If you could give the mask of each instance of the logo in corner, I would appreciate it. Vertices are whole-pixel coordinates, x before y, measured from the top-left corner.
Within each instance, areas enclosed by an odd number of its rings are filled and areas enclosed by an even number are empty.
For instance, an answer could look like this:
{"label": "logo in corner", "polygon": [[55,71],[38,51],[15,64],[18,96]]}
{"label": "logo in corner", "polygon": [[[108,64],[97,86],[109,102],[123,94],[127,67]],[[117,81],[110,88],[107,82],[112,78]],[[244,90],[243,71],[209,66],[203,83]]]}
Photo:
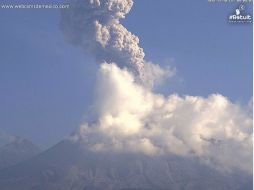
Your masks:
{"label": "logo in corner", "polygon": [[229,16],[229,22],[238,23],[251,23],[252,21],[252,15],[246,13],[244,4],[241,4],[237,9],[236,7],[235,13]]}

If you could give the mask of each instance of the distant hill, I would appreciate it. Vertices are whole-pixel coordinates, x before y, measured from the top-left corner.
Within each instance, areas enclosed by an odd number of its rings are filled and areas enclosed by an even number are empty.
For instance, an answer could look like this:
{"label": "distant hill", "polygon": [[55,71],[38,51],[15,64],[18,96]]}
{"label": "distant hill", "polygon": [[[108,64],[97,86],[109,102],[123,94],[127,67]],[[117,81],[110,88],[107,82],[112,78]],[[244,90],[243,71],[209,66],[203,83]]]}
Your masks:
{"label": "distant hill", "polygon": [[0,169],[2,169],[16,164],[20,162],[28,159],[34,156],[40,152],[40,150],[38,147],[28,140],[20,138],[21,137],[17,137],[11,142],[6,144],[1,147],[0,148]]}

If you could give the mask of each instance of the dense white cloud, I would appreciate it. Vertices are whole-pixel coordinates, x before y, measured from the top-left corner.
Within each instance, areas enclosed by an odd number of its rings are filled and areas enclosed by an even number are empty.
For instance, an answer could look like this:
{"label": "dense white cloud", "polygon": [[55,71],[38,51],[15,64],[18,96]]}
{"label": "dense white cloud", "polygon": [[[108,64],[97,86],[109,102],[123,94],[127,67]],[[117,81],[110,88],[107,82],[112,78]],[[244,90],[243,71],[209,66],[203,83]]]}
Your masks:
{"label": "dense white cloud", "polygon": [[162,95],[154,93],[146,87],[136,83],[132,74],[125,69],[121,69],[114,64],[108,64],[106,63],[101,65],[98,75],[98,79],[96,87],[96,95],[90,117],[93,117],[94,122],[86,123],[80,127],[80,131],[71,138],[82,142],[93,151],[107,151],[124,152],[143,153],[151,156],[171,153],[184,156],[196,156],[209,165],[228,170],[235,169],[239,169],[251,173],[252,171],[252,111],[243,108],[239,105],[232,103],[225,97],[219,94],[213,94],[206,98],[201,97],[189,96],[181,97],[175,94],[165,97]]}

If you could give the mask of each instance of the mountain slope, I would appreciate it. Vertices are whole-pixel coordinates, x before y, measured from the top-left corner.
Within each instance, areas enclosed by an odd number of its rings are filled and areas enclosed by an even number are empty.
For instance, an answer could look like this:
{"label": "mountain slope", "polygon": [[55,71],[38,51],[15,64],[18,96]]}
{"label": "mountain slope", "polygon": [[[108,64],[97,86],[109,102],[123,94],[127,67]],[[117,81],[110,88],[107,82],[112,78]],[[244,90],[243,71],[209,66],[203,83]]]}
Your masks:
{"label": "mountain slope", "polygon": [[150,157],[142,155],[130,154],[95,153],[85,149],[81,144],[73,143],[67,140],[61,142],[43,153],[31,159],[12,167],[0,170],[0,189],[7,190],[62,190],[141,190],[157,190],[161,189],[184,190],[222,190],[226,189],[237,190],[251,189],[252,181],[250,176],[243,176],[236,174],[223,174],[217,171],[211,169],[201,164],[196,159],[186,159],[172,155],[167,157]]}

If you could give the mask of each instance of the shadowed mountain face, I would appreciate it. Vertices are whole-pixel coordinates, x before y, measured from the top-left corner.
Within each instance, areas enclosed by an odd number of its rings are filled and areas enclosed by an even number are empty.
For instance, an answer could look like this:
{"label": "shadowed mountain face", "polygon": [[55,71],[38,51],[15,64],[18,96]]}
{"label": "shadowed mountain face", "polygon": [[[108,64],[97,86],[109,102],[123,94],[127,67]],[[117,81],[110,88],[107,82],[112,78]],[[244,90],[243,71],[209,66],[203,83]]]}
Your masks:
{"label": "shadowed mountain face", "polygon": [[2,169],[16,164],[20,162],[28,159],[34,156],[40,152],[40,149],[35,145],[31,142],[25,139],[24,139],[17,137],[16,138],[16,139],[0,148],[0,169]]}
{"label": "shadowed mountain face", "polygon": [[99,190],[176,190],[248,190],[252,189],[252,177],[239,174],[228,174],[219,172],[200,164],[197,160],[178,157],[173,155],[165,157],[150,157],[142,155],[132,154],[95,153],[85,149],[81,144],[73,143],[67,140],[61,142],[52,148],[33,158],[12,167],[0,170],[0,189],[7,190]]}

